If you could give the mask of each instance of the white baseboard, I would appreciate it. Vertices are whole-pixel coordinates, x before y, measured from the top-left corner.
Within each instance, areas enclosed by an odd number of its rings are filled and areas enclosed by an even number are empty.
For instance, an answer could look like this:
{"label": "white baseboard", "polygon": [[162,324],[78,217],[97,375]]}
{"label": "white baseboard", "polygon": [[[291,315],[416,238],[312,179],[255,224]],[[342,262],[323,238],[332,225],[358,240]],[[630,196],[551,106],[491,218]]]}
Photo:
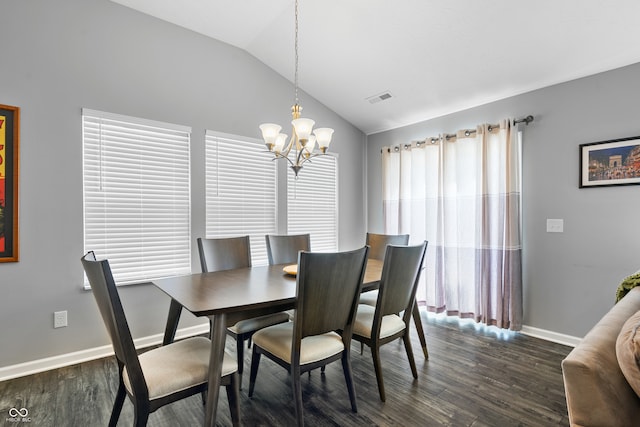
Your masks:
{"label": "white baseboard", "polygon": [[572,347],[576,347],[581,340],[581,338],[576,337],[558,333],[551,331],[523,325],[521,332],[522,334],[538,338]]}
{"label": "white baseboard", "polygon": [[[113,347],[109,345],[99,347],[36,360],[0,368],[0,381],[16,378],[88,361],[110,356],[114,354]],[[204,324],[180,329],[176,333],[176,339],[208,333],[209,329],[209,324]],[[163,338],[163,334],[158,334],[140,338],[134,340],[135,348],[143,348],[162,343]]]}

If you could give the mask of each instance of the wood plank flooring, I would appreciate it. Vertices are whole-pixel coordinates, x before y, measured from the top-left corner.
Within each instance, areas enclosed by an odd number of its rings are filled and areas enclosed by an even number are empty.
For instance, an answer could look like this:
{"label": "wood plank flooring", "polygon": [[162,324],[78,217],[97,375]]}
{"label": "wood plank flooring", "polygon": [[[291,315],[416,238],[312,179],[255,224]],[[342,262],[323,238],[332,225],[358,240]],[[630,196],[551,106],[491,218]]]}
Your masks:
{"label": "wood plank flooring", "polygon": [[[352,414],[340,362],[327,366],[324,376],[318,370],[302,377],[305,423],[309,426],[551,426],[569,426],[560,363],[572,348],[519,334],[505,336],[490,330],[444,318],[427,318],[426,313],[421,311],[431,359],[424,360],[415,331],[412,329],[412,342],[419,375],[417,381],[412,378],[403,345],[400,341],[388,344],[381,349],[387,401],[383,403],[379,399],[370,351],[366,348],[361,356],[358,342],[353,344],[352,359],[359,412]],[[113,358],[106,358],[0,383],[0,426],[107,426],[117,386],[117,367]],[[253,398],[247,396],[251,351],[247,351],[241,401],[242,421],[244,426],[295,426],[295,418],[288,375],[283,368],[262,357]],[[200,426],[204,418],[204,409],[199,395],[162,408],[150,416],[148,426]],[[225,392],[221,390],[218,414],[218,426],[232,425]],[[10,422],[8,412],[13,408],[28,408],[30,423]],[[133,405],[127,399],[118,426],[131,426],[133,419]],[[234,344],[228,338],[227,346],[233,354]]]}

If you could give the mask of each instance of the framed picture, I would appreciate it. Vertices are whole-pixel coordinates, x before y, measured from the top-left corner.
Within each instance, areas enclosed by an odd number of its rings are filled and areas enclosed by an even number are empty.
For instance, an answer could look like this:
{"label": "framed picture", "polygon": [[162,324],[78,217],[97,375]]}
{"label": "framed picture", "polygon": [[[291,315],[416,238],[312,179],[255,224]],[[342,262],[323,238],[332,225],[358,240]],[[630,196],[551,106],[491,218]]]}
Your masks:
{"label": "framed picture", "polygon": [[580,153],[580,188],[603,186],[610,186],[640,184],[640,136],[624,138],[579,145]]}
{"label": "framed picture", "polygon": [[18,261],[18,246],[19,241],[18,228],[18,190],[19,156],[19,108],[0,104],[0,262],[13,262]]}

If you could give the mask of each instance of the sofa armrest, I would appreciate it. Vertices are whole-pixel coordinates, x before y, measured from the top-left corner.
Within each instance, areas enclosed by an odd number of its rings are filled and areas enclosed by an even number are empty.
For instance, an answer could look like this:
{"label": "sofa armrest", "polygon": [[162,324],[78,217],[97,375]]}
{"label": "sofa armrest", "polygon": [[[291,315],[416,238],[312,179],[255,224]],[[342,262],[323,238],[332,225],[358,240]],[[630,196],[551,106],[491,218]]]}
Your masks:
{"label": "sofa armrest", "polygon": [[607,312],[562,362],[562,368],[569,418],[571,426],[640,426],[640,400],[628,383],[619,367],[616,355],[616,340],[620,331],[626,320],[640,309],[640,287],[633,289]]}

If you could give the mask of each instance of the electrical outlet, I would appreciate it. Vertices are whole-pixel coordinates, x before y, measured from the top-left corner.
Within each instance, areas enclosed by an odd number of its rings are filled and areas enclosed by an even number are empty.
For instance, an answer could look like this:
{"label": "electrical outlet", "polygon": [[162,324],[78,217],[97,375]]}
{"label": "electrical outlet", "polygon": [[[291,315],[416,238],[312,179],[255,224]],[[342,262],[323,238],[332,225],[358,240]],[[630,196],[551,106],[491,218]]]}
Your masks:
{"label": "electrical outlet", "polygon": [[67,310],[63,311],[54,312],[54,328],[59,328],[68,326],[67,319]]}

